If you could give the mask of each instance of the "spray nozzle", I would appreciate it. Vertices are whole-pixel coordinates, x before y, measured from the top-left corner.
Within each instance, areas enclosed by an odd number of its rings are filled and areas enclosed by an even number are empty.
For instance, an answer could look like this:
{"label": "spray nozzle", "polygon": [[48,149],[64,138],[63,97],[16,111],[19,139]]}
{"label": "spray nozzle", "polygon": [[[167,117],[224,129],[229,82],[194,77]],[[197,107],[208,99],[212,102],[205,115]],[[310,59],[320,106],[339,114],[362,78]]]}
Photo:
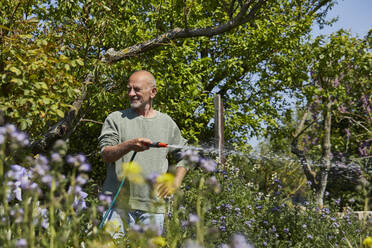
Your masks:
{"label": "spray nozzle", "polygon": [[168,144],[160,142],[155,142],[147,146],[157,148],[162,148],[160,147],[164,148],[168,147]]}

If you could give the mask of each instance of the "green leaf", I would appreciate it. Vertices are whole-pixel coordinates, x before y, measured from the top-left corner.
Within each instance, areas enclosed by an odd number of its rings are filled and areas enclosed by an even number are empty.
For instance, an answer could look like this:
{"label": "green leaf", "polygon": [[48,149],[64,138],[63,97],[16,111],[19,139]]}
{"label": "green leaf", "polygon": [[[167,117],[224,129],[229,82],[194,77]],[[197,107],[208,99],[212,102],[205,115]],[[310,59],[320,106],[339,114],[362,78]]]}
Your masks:
{"label": "green leaf", "polygon": [[58,116],[62,118],[64,117],[64,112],[58,109],[55,110],[55,111]]}
{"label": "green leaf", "polygon": [[21,70],[20,70],[17,68],[13,66],[14,67],[10,67],[9,70],[14,73],[18,76],[21,75]]}

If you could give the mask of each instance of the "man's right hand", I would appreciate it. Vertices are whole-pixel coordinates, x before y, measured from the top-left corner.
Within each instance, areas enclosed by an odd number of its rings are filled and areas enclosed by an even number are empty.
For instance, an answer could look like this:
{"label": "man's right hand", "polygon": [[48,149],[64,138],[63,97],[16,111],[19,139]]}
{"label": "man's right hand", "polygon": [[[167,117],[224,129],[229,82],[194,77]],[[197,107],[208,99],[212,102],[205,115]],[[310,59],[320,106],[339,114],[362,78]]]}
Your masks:
{"label": "man's right hand", "polygon": [[131,150],[138,152],[144,151],[149,149],[150,145],[153,143],[150,139],[144,138],[137,138],[129,141]]}
{"label": "man's right hand", "polygon": [[131,151],[140,152],[144,151],[149,149],[149,145],[153,143],[150,139],[144,138],[135,138],[137,139],[128,140],[114,146],[106,146],[101,152],[102,158],[105,163],[112,163],[116,161],[126,154]]}

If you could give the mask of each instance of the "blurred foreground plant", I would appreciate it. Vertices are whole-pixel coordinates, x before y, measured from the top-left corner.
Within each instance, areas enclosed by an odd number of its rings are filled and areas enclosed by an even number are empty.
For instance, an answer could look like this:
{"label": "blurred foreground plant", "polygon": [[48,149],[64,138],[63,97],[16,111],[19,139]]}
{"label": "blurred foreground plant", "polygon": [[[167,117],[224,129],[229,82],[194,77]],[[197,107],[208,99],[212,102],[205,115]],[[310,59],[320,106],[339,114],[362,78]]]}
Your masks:
{"label": "blurred foreground plant", "polygon": [[[137,225],[127,231],[125,238],[113,240],[108,233],[111,229],[115,229],[115,223],[107,222],[102,230],[97,229],[101,215],[109,206],[111,198],[102,194],[98,196],[87,195],[90,165],[84,155],[66,155],[66,143],[61,141],[56,143],[52,152],[47,155],[28,156],[27,148],[28,142],[27,135],[18,131],[12,124],[0,128],[0,242],[3,247],[161,247],[183,247],[187,248],[208,247],[240,248],[247,247],[340,247],[370,247],[370,237],[372,233],[372,219],[359,220],[352,212],[345,211],[341,217],[338,211],[339,199],[327,201],[326,207],[319,209],[309,197],[301,204],[293,203],[284,189],[282,180],[275,176],[271,176],[265,191],[256,185],[260,182],[252,182],[250,178],[257,179],[261,171],[254,166],[258,163],[228,158],[226,163],[217,165],[212,159],[203,158],[197,151],[184,151],[183,156],[190,168],[181,188],[174,191],[174,195],[167,199],[168,205],[163,235],[152,225],[145,226]],[[156,187],[156,183],[168,183],[171,188],[173,177],[170,173],[149,178],[145,181]],[[124,168],[127,177],[140,175],[140,168],[134,165]],[[66,175],[61,174],[62,166],[70,168],[70,172]],[[263,160],[262,168],[266,165]]]}
{"label": "blurred foreground plant", "polygon": [[[0,200],[0,234],[0,242],[3,247],[78,247],[81,240],[94,231],[97,220],[97,214],[94,207],[87,208],[87,193],[82,190],[88,180],[87,172],[91,169],[84,155],[66,155],[66,144],[62,141],[56,142],[52,152],[47,156],[39,154],[33,157],[28,154],[27,146],[29,142],[25,133],[18,131],[14,125],[8,124],[0,128]],[[70,173],[66,175],[61,174],[64,163],[70,168]]]}

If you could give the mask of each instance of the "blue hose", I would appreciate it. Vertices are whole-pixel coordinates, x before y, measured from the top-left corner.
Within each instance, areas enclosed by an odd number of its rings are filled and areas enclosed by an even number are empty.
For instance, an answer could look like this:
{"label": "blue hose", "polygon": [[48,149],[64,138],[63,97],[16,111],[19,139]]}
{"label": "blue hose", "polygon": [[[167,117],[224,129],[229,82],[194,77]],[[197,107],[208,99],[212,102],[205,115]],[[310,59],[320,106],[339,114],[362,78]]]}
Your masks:
{"label": "blue hose", "polygon": [[[116,193],[110,205],[108,210],[106,211],[104,216],[99,226],[99,229],[103,229],[102,228],[107,218],[113,207],[122,187],[123,187],[125,181],[125,177],[123,176],[122,180]],[[134,159],[134,156],[135,158],[137,152],[134,152],[130,160],[131,163]]]}

